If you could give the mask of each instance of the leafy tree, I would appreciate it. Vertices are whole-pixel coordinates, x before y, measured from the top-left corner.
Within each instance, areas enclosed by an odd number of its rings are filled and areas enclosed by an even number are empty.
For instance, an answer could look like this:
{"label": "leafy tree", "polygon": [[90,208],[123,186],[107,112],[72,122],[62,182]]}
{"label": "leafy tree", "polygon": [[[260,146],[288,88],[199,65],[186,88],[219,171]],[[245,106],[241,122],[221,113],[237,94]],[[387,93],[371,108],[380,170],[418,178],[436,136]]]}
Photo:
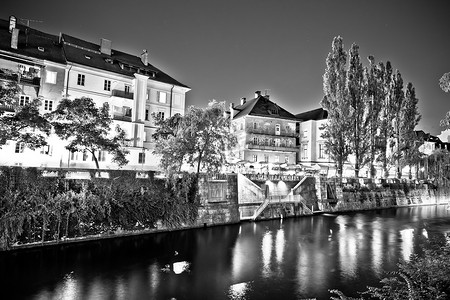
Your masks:
{"label": "leafy tree", "polygon": [[392,125],[393,131],[390,140],[389,144],[390,148],[394,150],[391,155],[391,162],[394,162],[396,167],[397,177],[400,178],[401,176],[401,167],[400,162],[402,146],[401,143],[401,126],[403,114],[403,111],[405,103],[405,95],[403,89],[403,80],[400,72],[397,69],[395,75],[393,76],[391,97],[389,98],[390,118],[387,119],[392,121]]}
{"label": "leafy tree", "polygon": [[352,123],[350,136],[351,152],[355,157],[355,177],[359,177],[359,169],[366,164],[369,158],[370,140],[369,134],[370,132],[370,115],[369,106],[370,104],[367,97],[367,77],[360,59],[359,52],[359,46],[353,43],[349,51],[349,68],[347,72],[347,85],[349,101],[350,101],[351,123]]}
{"label": "leafy tree", "polygon": [[51,113],[52,123],[56,134],[61,138],[68,141],[67,149],[72,152],[82,152],[87,151],[91,153],[95,162],[97,169],[99,168],[98,159],[96,155],[97,152],[103,150],[113,155],[112,161],[116,163],[120,166],[127,164],[126,154],[129,152],[122,147],[125,140],[125,131],[121,129],[118,124],[115,128],[115,134],[111,136],[111,128],[112,120],[109,115],[109,104],[105,102],[101,108],[97,108],[92,99],[84,97],[72,100],[68,99],[64,99],[60,102],[55,111]]}
{"label": "leafy tree", "polygon": [[439,81],[439,84],[441,88],[444,92],[450,92],[450,72],[443,74]]}
{"label": "leafy tree", "polygon": [[420,152],[418,149],[421,143],[417,139],[414,130],[416,126],[419,122],[422,117],[418,111],[418,99],[416,98],[415,89],[412,84],[408,82],[405,97],[405,104],[402,113],[402,121],[400,124],[400,136],[402,140],[403,155],[402,158],[403,164],[410,165],[410,172],[413,164],[417,164],[421,157]]}
{"label": "leafy tree", "polygon": [[369,102],[368,104],[369,108],[369,143],[370,147],[369,152],[369,173],[371,177],[374,177],[376,171],[374,165],[376,159],[376,155],[380,152],[379,143],[382,136],[382,131],[380,130],[382,127],[382,112],[384,105],[384,100],[386,96],[384,86],[386,71],[385,65],[381,62],[376,64],[373,56],[368,56],[369,66],[367,73],[367,94]]}
{"label": "leafy tree", "polygon": [[197,177],[201,171],[211,172],[218,171],[226,161],[226,152],[236,145],[236,139],[230,130],[230,120],[224,117],[225,107],[224,102],[220,103],[213,101],[209,103],[207,108],[189,107],[184,116],[176,115],[168,119],[164,120],[155,116],[157,126],[159,127],[154,135],[156,142],[154,153],[161,156],[161,167],[169,173],[179,172],[183,164],[196,166]]}
{"label": "leafy tree", "polygon": [[0,81],[0,149],[9,139],[23,144],[32,149],[46,145],[46,139],[51,129],[51,127],[46,118],[39,113],[39,107],[41,103],[38,98],[28,103],[19,103],[19,97],[20,89],[16,81],[17,75],[10,70],[2,69],[0,71],[1,77],[6,79],[6,81]]}
{"label": "leafy tree", "polygon": [[390,62],[387,61],[382,82],[383,89],[381,101],[382,101],[382,109],[380,115],[380,129],[378,139],[377,147],[379,151],[379,155],[377,161],[382,163],[383,171],[385,177],[387,177],[389,173],[388,171],[389,169],[388,144],[389,140],[393,133],[392,120],[392,107],[390,101],[392,95],[393,79],[393,70]]}
{"label": "leafy tree", "polygon": [[343,167],[344,163],[347,159],[350,152],[350,146],[348,142],[351,125],[350,118],[350,102],[347,95],[346,82],[347,73],[346,68],[347,55],[344,50],[343,45],[343,39],[339,36],[333,39],[331,52],[327,55],[325,72],[323,76],[323,83],[324,97],[321,103],[322,107],[328,111],[328,121],[324,126],[324,131],[323,136],[326,140],[325,145],[329,152],[330,156],[336,163],[339,177],[342,178]]}

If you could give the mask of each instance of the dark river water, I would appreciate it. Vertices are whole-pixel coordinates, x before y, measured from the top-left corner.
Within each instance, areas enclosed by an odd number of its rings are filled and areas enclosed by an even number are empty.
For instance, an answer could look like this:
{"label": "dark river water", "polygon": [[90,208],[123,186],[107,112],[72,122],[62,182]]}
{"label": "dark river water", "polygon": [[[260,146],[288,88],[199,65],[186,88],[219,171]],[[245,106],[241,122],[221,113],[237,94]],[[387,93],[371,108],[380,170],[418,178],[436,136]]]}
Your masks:
{"label": "dark river water", "polygon": [[399,260],[409,258],[410,254],[420,252],[424,241],[432,235],[450,232],[450,212],[445,205],[408,208],[401,208],[335,215],[324,215],[223,226],[93,242],[9,253],[0,253],[0,299],[242,299],[302,299],[307,298],[330,299],[329,289],[339,289],[349,296],[356,296],[369,285],[375,286],[385,271],[396,270]]}

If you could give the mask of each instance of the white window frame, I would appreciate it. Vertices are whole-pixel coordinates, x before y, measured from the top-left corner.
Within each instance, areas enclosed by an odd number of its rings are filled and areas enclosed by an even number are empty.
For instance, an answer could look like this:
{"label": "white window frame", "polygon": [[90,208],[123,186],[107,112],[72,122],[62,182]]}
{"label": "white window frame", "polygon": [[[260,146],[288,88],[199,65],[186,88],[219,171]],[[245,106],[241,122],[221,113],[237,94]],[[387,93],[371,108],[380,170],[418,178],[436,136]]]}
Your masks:
{"label": "white window frame", "polygon": [[85,75],[83,74],[78,74],[77,79],[77,85],[81,86],[85,86]]}
{"label": "white window frame", "polygon": [[105,79],[104,82],[104,90],[107,91],[111,91],[111,80],[109,80]]}
{"label": "white window frame", "polygon": [[47,111],[52,111],[53,109],[53,100],[44,100],[44,110]]}
{"label": "white window frame", "polygon": [[138,157],[138,164],[145,164],[145,152],[139,152]]}
{"label": "white window frame", "polygon": [[20,142],[17,142],[15,146],[15,151],[13,152],[18,153],[23,153],[24,151],[25,146],[24,143]]}
{"label": "white window frame", "polygon": [[280,124],[276,124],[275,127],[275,135],[278,135],[279,136],[281,132],[281,128]]}
{"label": "white window frame", "polygon": [[25,106],[25,105],[30,103],[30,96],[24,95],[20,95],[19,100],[19,105],[21,106]]}

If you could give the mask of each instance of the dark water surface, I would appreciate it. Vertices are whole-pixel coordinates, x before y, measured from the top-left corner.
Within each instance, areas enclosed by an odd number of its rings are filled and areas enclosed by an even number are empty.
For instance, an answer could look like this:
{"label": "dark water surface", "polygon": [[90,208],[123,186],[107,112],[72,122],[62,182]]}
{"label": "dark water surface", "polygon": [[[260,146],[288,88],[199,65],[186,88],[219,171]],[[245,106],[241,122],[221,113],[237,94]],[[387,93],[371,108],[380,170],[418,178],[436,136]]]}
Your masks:
{"label": "dark water surface", "polygon": [[336,215],[326,215],[242,224],[118,239],[0,254],[0,299],[246,299],[300,299],[305,298],[330,299],[329,289],[339,289],[350,296],[355,296],[368,285],[376,285],[384,271],[394,271],[400,259],[408,259],[409,254],[421,252],[421,246],[427,238],[434,234],[450,232],[450,210],[443,205],[393,209]]}

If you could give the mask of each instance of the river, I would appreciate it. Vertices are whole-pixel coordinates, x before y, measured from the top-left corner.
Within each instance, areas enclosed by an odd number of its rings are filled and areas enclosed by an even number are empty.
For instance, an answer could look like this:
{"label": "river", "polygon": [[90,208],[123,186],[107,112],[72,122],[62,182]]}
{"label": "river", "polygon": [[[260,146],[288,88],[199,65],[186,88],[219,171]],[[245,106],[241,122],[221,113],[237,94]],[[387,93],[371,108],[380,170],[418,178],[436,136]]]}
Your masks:
{"label": "river", "polygon": [[423,244],[431,235],[450,232],[450,212],[445,205],[388,209],[341,214],[331,214],[213,227],[122,238],[4,253],[0,253],[0,294],[2,299],[207,299],[330,299],[329,289],[339,289],[349,296],[358,296],[357,291],[363,291],[367,285],[375,286],[385,272],[396,270],[399,260],[408,259],[411,253],[420,253]]}

